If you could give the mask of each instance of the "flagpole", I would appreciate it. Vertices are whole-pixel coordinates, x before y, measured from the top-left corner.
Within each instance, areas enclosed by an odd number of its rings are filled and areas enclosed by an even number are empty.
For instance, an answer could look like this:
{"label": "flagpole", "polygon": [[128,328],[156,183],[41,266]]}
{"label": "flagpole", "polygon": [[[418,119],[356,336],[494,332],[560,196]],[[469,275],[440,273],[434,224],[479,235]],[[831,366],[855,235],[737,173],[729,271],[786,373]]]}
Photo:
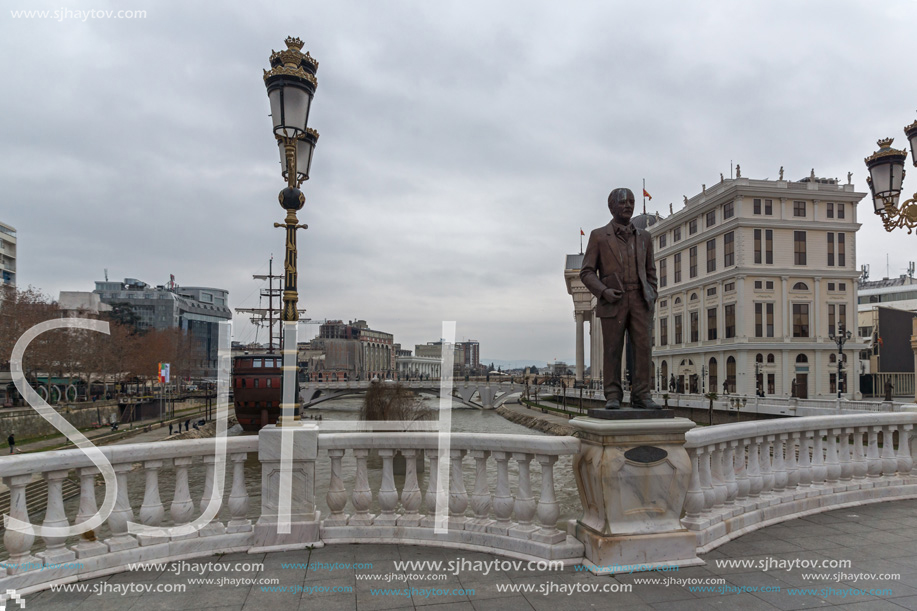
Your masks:
{"label": "flagpole", "polygon": [[646,212],[646,196],[645,181],[645,177],[643,180],[643,213],[645,216]]}
{"label": "flagpole", "polygon": [[581,227],[580,242],[581,243],[580,246],[581,246],[580,251],[581,256],[583,253],[583,243],[582,245],[583,239],[583,231]]}

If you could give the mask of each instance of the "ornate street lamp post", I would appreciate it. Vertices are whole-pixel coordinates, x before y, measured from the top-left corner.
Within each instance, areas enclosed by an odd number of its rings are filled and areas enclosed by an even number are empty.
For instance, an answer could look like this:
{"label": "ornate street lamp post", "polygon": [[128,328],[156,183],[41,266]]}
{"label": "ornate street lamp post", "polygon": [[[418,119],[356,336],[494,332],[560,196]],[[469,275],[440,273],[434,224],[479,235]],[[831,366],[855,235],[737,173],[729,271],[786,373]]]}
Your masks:
{"label": "ornate street lamp post", "polygon": [[317,84],[315,74],[319,63],[307,53],[301,53],[303,42],[298,38],[288,37],[285,41],[288,48],[270,55],[271,70],[264,70],[264,80],[270,102],[273,131],[279,148],[283,176],[287,181],[287,187],[279,193],[279,203],[287,212],[283,223],[274,223],[275,227],[284,228],[286,233],[285,248],[283,301],[281,316],[283,327],[283,374],[280,426],[294,425],[300,418],[296,374],[298,303],[296,230],[308,228],[306,224],[299,224],[296,213],[304,206],[305,197],[298,187],[308,178],[315,145],[319,134],[308,126],[309,112]]}
{"label": "ornate street lamp post", "polygon": [[[890,232],[897,228],[906,228],[910,234],[917,225],[917,194],[899,205],[899,199],[905,174],[904,166],[908,151],[891,148],[892,138],[878,140],[879,150],[864,160],[871,176],[867,178],[872,194],[875,213],[881,217],[886,231]],[[903,129],[910,143],[913,164],[917,167],[917,159],[914,155],[917,150],[917,120]]]}
{"label": "ornate street lamp post", "polygon": [[838,345],[837,368],[837,378],[836,382],[839,400],[842,396],[841,376],[843,356],[843,347],[846,342],[851,339],[852,335],[851,331],[848,330],[844,332],[843,327],[839,327],[836,337],[832,330],[828,337]]}

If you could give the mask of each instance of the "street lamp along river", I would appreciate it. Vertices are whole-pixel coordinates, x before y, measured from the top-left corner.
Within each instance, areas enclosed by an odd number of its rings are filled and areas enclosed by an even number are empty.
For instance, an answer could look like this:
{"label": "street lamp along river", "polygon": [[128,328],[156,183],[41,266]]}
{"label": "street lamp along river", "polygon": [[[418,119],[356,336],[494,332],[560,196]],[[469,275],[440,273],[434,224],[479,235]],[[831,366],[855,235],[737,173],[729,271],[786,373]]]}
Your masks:
{"label": "street lamp along river", "polygon": [[283,303],[281,317],[283,324],[283,375],[280,426],[292,426],[300,419],[297,387],[297,322],[299,317],[298,304],[296,230],[308,228],[306,224],[299,224],[296,213],[304,206],[305,196],[298,187],[308,179],[314,148],[320,134],[308,127],[309,112],[317,84],[316,73],[318,62],[307,53],[302,53],[303,42],[298,38],[288,37],[285,42],[288,48],[270,55],[271,70],[264,70],[264,80],[270,102],[273,130],[281,157],[282,174],[288,185],[279,194],[280,205],[287,211],[284,223],[274,223],[275,227],[285,228],[285,250]]}
{"label": "street lamp along river", "polygon": [[[917,225],[917,193],[910,199],[898,204],[905,172],[904,166],[908,151],[891,148],[893,138],[886,138],[878,141],[880,149],[864,160],[870,174],[867,180],[872,193],[875,213],[881,217],[886,231],[890,232],[897,228],[906,228],[910,234]],[[917,166],[917,121],[903,128],[910,144],[913,164]]]}

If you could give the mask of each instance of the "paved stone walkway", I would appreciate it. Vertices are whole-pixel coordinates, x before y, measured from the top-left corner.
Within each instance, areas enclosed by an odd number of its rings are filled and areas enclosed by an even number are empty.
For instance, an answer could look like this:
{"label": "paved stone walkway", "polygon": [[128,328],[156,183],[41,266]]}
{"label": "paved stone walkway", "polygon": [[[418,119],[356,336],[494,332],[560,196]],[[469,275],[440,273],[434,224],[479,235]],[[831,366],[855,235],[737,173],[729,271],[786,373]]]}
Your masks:
{"label": "paved stone walkway", "polygon": [[[688,611],[711,609],[804,609],[817,608],[879,610],[917,609],[917,501],[904,501],[837,510],[775,525],[744,536],[702,556],[707,565],[674,571],[600,577],[568,567],[561,571],[540,571],[511,566],[512,559],[482,553],[404,545],[341,545],[301,551],[265,554],[231,554],[187,561],[183,566],[115,575],[76,584],[86,592],[43,592],[27,596],[25,610],[110,610],[208,609],[229,611],[306,609],[329,610],[422,609],[426,611],[489,611],[597,609]],[[410,561],[468,562],[501,563],[494,571],[467,565],[461,570],[397,567],[395,562]],[[849,560],[849,566],[811,569],[786,565],[802,561],[833,563]],[[185,585],[185,592],[120,593],[125,587],[167,589]],[[276,579],[276,585],[238,585],[233,579]],[[263,563],[263,570],[233,569],[234,563]],[[750,566],[727,566],[741,560]],[[353,563],[366,563],[366,568],[352,567]],[[664,579],[683,581],[665,585]],[[213,567],[214,562],[230,567]]]}

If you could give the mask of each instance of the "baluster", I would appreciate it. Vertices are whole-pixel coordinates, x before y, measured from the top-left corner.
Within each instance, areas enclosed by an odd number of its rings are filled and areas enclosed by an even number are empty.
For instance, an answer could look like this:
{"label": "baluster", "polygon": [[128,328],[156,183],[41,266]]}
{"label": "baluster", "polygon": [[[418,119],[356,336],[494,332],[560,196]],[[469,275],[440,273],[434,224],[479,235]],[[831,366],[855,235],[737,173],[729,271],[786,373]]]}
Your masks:
{"label": "baluster", "polygon": [[[193,464],[194,457],[178,457],[173,460],[175,475],[175,487],[173,500],[169,510],[175,527],[190,524],[194,510],[194,504],[190,492],[188,474],[189,467]],[[185,534],[175,535],[171,539],[176,540],[196,538],[200,534],[196,531]]]}
{"label": "baluster", "polygon": [[490,452],[482,450],[473,450],[468,453],[475,459],[475,484],[473,493],[471,497],[471,505],[475,518],[465,525],[466,530],[477,531],[481,532],[486,530],[487,526],[494,522],[488,518],[492,502],[488,484],[486,463]]}
{"label": "baluster", "polygon": [[910,453],[910,439],[913,426],[910,424],[898,425],[898,445],[896,457],[898,468],[897,466],[898,473],[904,476],[909,475],[913,467],[913,459]]}
{"label": "baluster", "polygon": [[764,437],[764,443],[759,454],[761,463],[762,493],[768,494],[773,492],[775,482],[775,478],[772,466],[772,456],[774,435],[768,435]]}
{"label": "baluster", "polygon": [[353,453],[356,460],[356,474],[354,487],[351,500],[354,510],[354,514],[349,518],[348,525],[371,525],[373,521],[373,515],[369,512],[372,505],[372,493],[368,482],[367,457],[369,453],[369,449],[364,448],[360,449],[354,449]]}
{"label": "baluster", "polygon": [[381,513],[374,519],[373,524],[378,525],[393,525],[397,523],[397,516],[395,512],[398,502],[398,494],[394,480],[393,464],[395,449],[379,449],[378,452],[383,461],[382,479],[380,489],[378,495],[378,500]]}
{"label": "baluster", "polygon": [[738,488],[736,480],[735,467],[735,448],[737,444],[736,440],[732,440],[723,444],[724,448],[724,455],[722,469],[725,481],[727,496],[726,495],[725,505],[730,506],[734,506]]}
{"label": "baluster", "polygon": [[[161,501],[159,487],[159,471],[163,466],[164,460],[156,460],[152,461],[144,461],[145,479],[145,486],[144,497],[139,514],[141,524],[153,527],[159,527],[164,516],[164,507]],[[166,542],[166,538],[141,534],[136,537],[141,546]]]}
{"label": "baluster", "polygon": [[[4,545],[9,553],[9,557],[6,561],[8,575],[16,575],[37,568],[42,565],[42,561],[29,553],[34,542],[34,529],[30,526],[22,532],[11,529],[6,529],[3,538]],[[31,480],[32,474],[3,477],[3,483],[10,489],[10,517],[29,524],[29,518],[26,500],[26,486]]]}
{"label": "baluster", "polygon": [[331,471],[329,487],[326,497],[326,503],[331,511],[331,515],[323,521],[325,526],[335,526],[346,525],[349,516],[343,512],[346,505],[348,495],[344,486],[342,476],[342,458],[345,453],[345,449],[329,449],[328,453],[331,463]]}
{"label": "baluster", "polygon": [[857,427],[853,429],[853,480],[859,480],[859,483],[862,487],[863,481],[867,477],[868,464],[864,453],[863,442],[864,431],[862,427]]}
{"label": "baluster", "polygon": [[405,460],[405,477],[401,497],[401,504],[405,513],[397,519],[396,524],[400,526],[418,526],[421,521],[421,516],[418,512],[421,504],[422,497],[418,483],[417,472],[417,449],[403,449],[399,451]]}
{"label": "baluster", "polygon": [[428,479],[427,488],[424,500],[424,507],[426,514],[421,521],[421,525],[428,528],[435,528],[436,522],[436,511],[437,493],[439,473],[438,462],[438,451],[435,449],[426,449],[425,452],[430,461],[430,473]]}
{"label": "baluster", "polygon": [[688,490],[686,496],[684,508],[686,518],[690,521],[696,521],[704,510],[704,496],[701,484],[699,470],[699,448],[689,448],[688,451],[691,459],[692,467],[691,477]]}
{"label": "baluster", "polygon": [[536,502],[532,494],[530,474],[530,464],[534,454],[513,452],[513,456],[519,469],[519,478],[514,508],[514,514],[517,524],[509,529],[510,536],[526,539],[538,528],[531,523],[536,511]]}
{"label": "baluster", "polygon": [[876,480],[880,477],[882,470],[882,461],[879,456],[878,441],[878,432],[881,427],[873,426],[868,428],[867,465],[867,475],[874,485],[879,484]]}
{"label": "baluster", "polygon": [[786,489],[788,481],[788,474],[786,469],[785,452],[788,435],[785,433],[775,436],[775,441],[773,462],[774,482],[774,491],[779,493]]}
{"label": "baluster", "polygon": [[748,445],[748,439],[740,439],[735,442],[737,445],[737,450],[735,454],[736,476],[737,491],[736,492],[736,501],[741,502],[747,500],[750,489],[750,482],[746,468]]}
{"label": "baluster", "polygon": [[[68,476],[68,470],[60,470],[43,473],[44,478],[47,483],[47,507],[43,527],[69,527],[69,522],[64,511],[62,489],[63,480]],[[67,563],[75,559],[75,553],[65,547],[66,536],[43,536],[46,547],[46,551],[37,553],[36,556],[43,559],[46,565]]]}
{"label": "baluster", "polygon": [[712,486],[711,465],[710,455],[712,450],[710,446],[705,446],[700,448],[698,453],[700,476],[701,486],[704,496],[704,504],[705,510],[710,510],[716,504],[716,493]]}
{"label": "baluster", "polygon": [[226,528],[226,533],[252,532],[251,520],[246,518],[249,505],[249,497],[245,484],[244,464],[247,457],[247,453],[234,453],[229,456],[233,464],[233,478],[232,487],[228,502],[229,509],[231,518]]}
{"label": "baluster", "polygon": [[810,459],[810,439],[813,434],[811,431],[801,431],[799,439],[800,443],[799,448],[798,468],[799,478],[799,487],[805,489],[811,487],[812,479],[812,471]]}
{"label": "baluster", "polygon": [[824,446],[823,437],[827,432],[823,429],[814,432],[813,440],[814,444],[812,458],[812,486],[824,485],[826,479],[827,471],[824,461]]}
{"label": "baluster", "polygon": [[786,489],[795,491],[798,487],[799,483],[799,475],[797,459],[797,449],[799,438],[799,432],[790,432],[787,437],[785,451],[785,467],[787,474],[787,480]]}
{"label": "baluster", "polygon": [[556,501],[553,474],[553,465],[557,460],[557,456],[551,455],[537,455],[536,460],[540,463],[542,471],[541,493],[537,507],[537,516],[542,529],[532,534],[532,539],[543,543],[554,544],[561,543],[566,540],[566,534],[556,529],[559,512],[558,504]]}
{"label": "baluster", "polygon": [[749,438],[749,449],[747,473],[750,484],[749,487],[749,497],[756,500],[760,495],[763,488],[763,480],[760,469],[761,462],[760,455],[760,445],[762,441],[762,437]]}
{"label": "baluster", "polygon": [[881,455],[882,461],[882,475],[888,477],[893,476],[897,469],[897,460],[894,453],[893,434],[894,425],[886,425],[882,427],[882,451]]}
{"label": "baluster", "polygon": [[464,483],[462,468],[462,463],[466,450],[460,449],[452,449],[450,452],[451,460],[449,506],[449,527],[459,530],[463,530],[466,520],[464,514],[467,509],[469,502],[468,495]]}
{"label": "baluster", "polygon": [[839,478],[841,482],[850,482],[852,478],[853,468],[853,463],[851,462],[850,445],[850,435],[853,429],[849,428],[845,428],[840,431],[839,458],[841,470]]}
{"label": "baluster", "polygon": [[[96,466],[79,468],[81,493],[78,513],[74,523],[79,524],[87,521],[98,512],[98,508],[95,493],[95,477],[100,471]],[[97,540],[94,529],[81,534],[79,543],[72,547],[76,554],[77,558],[86,558],[103,554],[108,552],[107,546]]]}
{"label": "baluster", "polygon": [[511,494],[508,475],[508,461],[511,453],[500,451],[495,451],[491,453],[497,464],[497,480],[496,489],[493,499],[493,507],[496,523],[487,526],[487,532],[492,533],[506,535],[512,524],[510,520],[515,504],[515,500]]}
{"label": "baluster", "polygon": [[117,488],[116,501],[112,512],[107,521],[112,537],[104,541],[110,552],[114,552],[139,547],[136,539],[128,533],[127,523],[134,520],[134,515],[129,501],[127,475],[132,469],[132,463],[112,465],[116,476]]}
{"label": "baluster", "polygon": [[721,509],[724,504],[728,494],[723,473],[723,448],[725,444],[722,443],[709,446],[712,452],[711,457],[711,481],[714,492],[714,508]]}
{"label": "baluster", "polygon": [[837,443],[836,438],[838,433],[838,429],[827,430],[827,440],[826,463],[825,467],[826,471],[826,483],[832,485],[837,483],[841,472],[837,449]]}
{"label": "baluster", "polygon": [[[204,488],[199,507],[202,514],[208,507],[212,498],[216,502],[217,513],[199,532],[199,536],[212,536],[225,534],[226,530],[224,525],[219,519],[219,511],[222,506],[222,490],[217,492],[215,485],[215,470],[217,457],[214,455],[203,455],[203,462],[205,469],[205,479]],[[226,466],[224,459],[223,466],[224,479],[223,482],[225,487],[225,470]]]}

